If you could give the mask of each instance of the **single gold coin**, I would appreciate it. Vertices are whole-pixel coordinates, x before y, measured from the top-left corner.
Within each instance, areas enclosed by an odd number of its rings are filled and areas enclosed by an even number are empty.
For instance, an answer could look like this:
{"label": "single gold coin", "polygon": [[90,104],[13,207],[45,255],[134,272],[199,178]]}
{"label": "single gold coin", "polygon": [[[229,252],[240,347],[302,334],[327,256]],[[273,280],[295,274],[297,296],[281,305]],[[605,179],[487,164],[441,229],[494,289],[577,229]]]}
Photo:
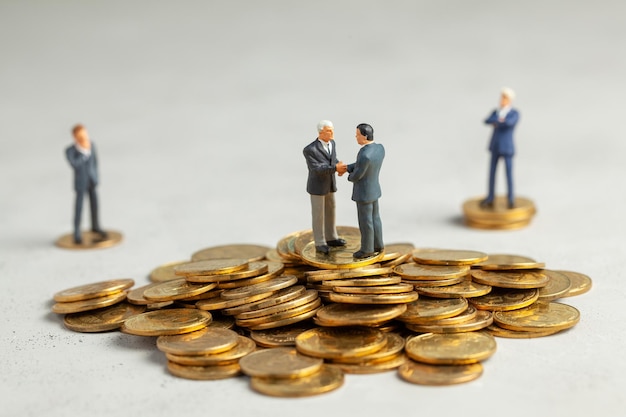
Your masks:
{"label": "single gold coin", "polygon": [[196,302],[196,306],[198,309],[211,311],[214,310],[230,309],[231,308],[240,306],[251,303],[268,298],[274,295],[276,292],[268,292],[266,293],[258,294],[254,295],[244,298],[235,299],[231,300],[226,300],[220,297],[203,300]]}
{"label": "single gold coin", "polygon": [[470,267],[465,265],[427,265],[416,263],[407,263],[402,265],[397,266],[394,271],[405,280],[424,280],[426,281],[452,279],[467,276],[470,270]]}
{"label": "single gold coin", "polygon": [[[204,275],[189,275],[185,277],[189,282],[200,283],[219,282],[219,283],[235,281],[240,281],[260,276],[260,275],[267,274],[269,270],[269,261],[257,261],[248,263],[248,267],[239,271],[230,273],[210,275],[212,274]],[[279,262],[274,264],[280,265],[281,268],[284,268],[283,264]]]}
{"label": "single gold coin", "polygon": [[300,260],[299,256],[295,255],[290,248],[290,244],[294,246],[296,238],[304,232],[299,231],[290,234],[280,239],[277,245],[275,250],[278,255],[283,259],[292,262],[299,262]]}
{"label": "single gold coin", "polygon": [[293,299],[276,305],[241,313],[235,316],[237,320],[244,320],[268,316],[298,307],[309,303],[319,298],[316,290],[306,290],[303,294]]}
{"label": "single gold coin", "polygon": [[321,308],[317,313],[317,318],[324,322],[326,326],[372,326],[387,322],[403,314],[407,309],[406,304],[386,305],[363,305],[341,304],[329,304]]}
{"label": "single gold coin", "polygon": [[227,259],[231,258],[244,259],[248,262],[262,261],[265,257],[265,253],[272,248],[263,245],[245,244],[234,244],[232,245],[224,245],[211,247],[200,250],[196,252],[192,255],[192,261],[196,261],[220,259]]}
{"label": "single gold coin", "polygon": [[552,301],[562,297],[568,292],[571,286],[571,282],[567,276],[557,271],[547,270],[542,271],[548,276],[549,280],[547,285],[539,289],[539,301]]}
{"label": "single gold coin", "polygon": [[411,254],[415,247],[412,243],[395,243],[391,244],[385,244],[385,254],[381,262],[386,262],[394,260],[404,255]]}
{"label": "single gold coin", "polygon": [[276,249],[271,249],[271,250],[267,252],[265,256],[265,260],[274,262],[278,262],[291,266],[298,265],[300,261],[299,262],[299,258],[294,258],[290,257],[288,258],[284,257],[280,254],[278,252]]}
{"label": "single gold coin", "polygon": [[249,336],[260,346],[269,348],[295,346],[295,338],[300,334],[312,328],[310,324],[299,323],[290,326],[264,330],[252,331]]}
{"label": "single gold coin", "polygon": [[338,293],[355,294],[392,294],[407,293],[413,291],[414,287],[410,284],[400,283],[392,285],[368,286],[338,286],[333,288],[334,291]]}
{"label": "single gold coin", "polygon": [[417,301],[407,304],[407,311],[398,317],[398,320],[408,323],[426,324],[434,320],[457,316],[466,310],[468,306],[467,300],[463,298],[440,299],[428,297],[420,297]]}
{"label": "single gold coin", "polygon": [[237,288],[224,291],[220,296],[225,300],[231,300],[245,298],[255,295],[270,292],[274,292],[287,287],[297,284],[298,281],[296,277],[283,275],[264,282],[244,287]]}
{"label": "single gold coin", "polygon": [[166,310],[158,310],[145,313],[134,316],[126,320],[122,326],[122,332],[135,335],[144,336],[152,336],[171,335],[189,333],[206,327],[211,321],[211,314],[205,311],[189,309],[168,309]]}
{"label": "single gold coin", "polygon": [[469,301],[475,307],[480,310],[501,311],[507,311],[520,309],[530,305],[537,301],[539,296],[539,291],[536,289],[527,289],[523,290],[509,289],[493,288],[490,293],[479,297],[470,298]]}
{"label": "single gold coin", "polygon": [[489,311],[479,310],[473,318],[460,323],[448,324],[407,324],[406,326],[409,330],[420,333],[452,333],[471,332],[485,328],[493,323],[493,314]]}
{"label": "single gold coin", "polygon": [[375,352],[381,349],[385,346],[387,340],[385,334],[373,328],[355,327],[343,327],[341,328],[315,328],[300,334],[296,339],[296,347],[300,352],[310,356],[318,357],[329,359],[364,356]]}
{"label": "single gold coin", "polygon": [[254,277],[245,279],[241,279],[230,281],[220,281],[218,284],[219,288],[227,289],[240,288],[240,287],[252,285],[267,281],[271,279],[275,278],[285,273],[285,267],[283,263],[267,261],[263,262],[268,266],[267,271],[261,275]]}
{"label": "single gold coin", "polygon": [[281,304],[295,299],[305,294],[307,290],[303,285],[295,285],[275,292],[272,296],[256,302],[241,305],[241,306],[230,308],[223,311],[223,314],[230,315],[238,315],[243,313],[261,310]]}
{"label": "single gold coin", "polygon": [[188,297],[180,300],[180,302],[182,302],[189,303],[195,307],[195,301],[197,301],[209,299],[219,297],[223,291],[223,290],[218,288],[214,288],[214,289],[207,291],[197,295]]}
{"label": "single gold coin", "polygon": [[493,336],[496,337],[508,338],[517,339],[528,339],[533,338],[544,337],[552,335],[557,333],[562,330],[558,330],[548,329],[540,331],[515,331],[506,329],[501,327],[494,323],[491,325],[484,329]]}
{"label": "single gold coin", "polygon": [[[143,296],[144,291],[148,289],[161,284],[161,282],[153,282],[153,283],[142,286],[136,288],[132,288],[131,290],[127,292],[127,301],[132,304],[139,305],[145,305],[154,304],[154,302],[147,299]],[[180,279],[177,276],[176,279]]]}
{"label": "single gold coin", "polygon": [[490,254],[487,260],[477,264],[473,265],[473,267],[486,270],[515,270],[522,269],[520,270],[533,269],[541,269],[545,267],[545,263],[536,262],[533,258],[518,255],[502,254]]}
{"label": "single gold coin", "polygon": [[150,274],[150,280],[156,283],[163,282],[175,279],[179,279],[181,277],[174,273],[174,269],[179,266],[191,262],[188,260],[183,261],[176,261],[164,264],[153,269]]}
{"label": "single gold coin", "polygon": [[570,288],[566,294],[562,295],[562,297],[567,297],[576,296],[587,292],[591,289],[592,285],[592,281],[590,277],[584,274],[576,272],[570,271],[559,270],[558,272],[564,275],[569,278],[571,284]]}
{"label": "single gold coin", "polygon": [[441,319],[437,319],[431,320],[427,323],[423,323],[429,325],[434,325],[447,326],[460,324],[468,322],[474,320],[478,314],[478,310],[472,305],[468,305],[467,309],[461,313],[455,316]]}
{"label": "single gold coin", "polygon": [[381,267],[390,267],[394,268],[400,265],[411,262],[412,258],[412,253],[408,253],[408,254],[403,255],[393,260],[381,263]]}
{"label": "single gold coin", "polygon": [[418,299],[418,293],[414,291],[396,294],[352,294],[330,293],[329,297],[331,301],[339,303],[358,304],[405,304],[410,303]]}
{"label": "single gold coin", "polygon": [[133,316],[144,312],[146,307],[124,303],[120,303],[115,305],[96,310],[79,313],[69,314],[64,317],[64,325],[69,329],[73,331],[90,333],[95,332],[103,332],[118,329],[126,319]]}
{"label": "single gold coin", "polygon": [[281,320],[290,319],[312,311],[316,311],[321,305],[321,299],[317,298],[317,293],[313,290],[315,297],[313,300],[297,307],[292,308],[261,317],[245,319],[236,319],[236,324],[241,327],[257,328],[262,325],[271,324]]}
{"label": "single gold coin", "polygon": [[493,289],[489,286],[473,282],[470,278],[465,280],[457,284],[439,287],[416,287],[416,290],[419,294],[437,298],[454,298],[463,297],[468,298],[481,296],[489,293]]}
{"label": "single gold coin", "polygon": [[243,373],[251,377],[274,378],[299,378],[308,376],[320,371],[324,361],[320,358],[316,358],[300,354],[295,348],[287,347],[279,347],[281,348],[266,349],[254,352],[242,358],[239,362]]}
{"label": "single gold coin", "polygon": [[[311,229],[310,229],[299,232],[297,238],[292,242],[290,240],[290,246],[293,242],[293,253],[294,254],[300,257],[302,254],[305,247],[310,243],[314,241],[313,233]],[[344,238],[348,235],[353,235],[359,233],[360,237],[360,232],[358,228],[346,226],[337,226],[338,238]]]}
{"label": "single gold coin", "polygon": [[409,339],[406,344],[405,351],[410,358],[416,361],[432,364],[445,365],[461,365],[475,363],[488,359],[496,350],[496,343],[494,338],[490,334],[482,332],[463,332],[465,333],[438,334],[426,333]]}
{"label": "single gold coin", "polygon": [[218,313],[212,313],[212,320],[209,325],[208,327],[215,327],[220,328],[231,329],[234,327],[235,323],[234,319],[231,317],[223,316]]}
{"label": "single gold coin", "polygon": [[152,302],[159,302],[186,299],[209,291],[218,285],[214,283],[204,284],[195,284],[187,282],[185,278],[180,278],[176,280],[167,281],[151,287],[145,290],[143,296],[148,300]]}
{"label": "single gold coin", "polygon": [[293,324],[302,322],[311,318],[314,317],[319,309],[319,307],[310,310],[298,315],[285,318],[279,320],[275,320],[255,326],[250,326],[248,330],[254,331],[270,329],[293,325]]}
{"label": "single gold coin", "polygon": [[343,372],[339,368],[323,365],[321,370],[312,375],[300,378],[292,379],[265,378],[251,377],[251,386],[254,390],[263,394],[278,397],[300,397],[316,395],[328,392],[338,388],[343,384],[344,378]]}
{"label": "single gold coin", "polygon": [[358,364],[368,364],[372,365],[378,362],[386,361],[395,357],[401,354],[404,348],[405,344],[404,338],[397,334],[393,333],[386,333],[386,343],[384,347],[373,353],[363,356],[357,357],[337,358],[333,359],[333,363]]}
{"label": "single gold coin", "polygon": [[134,285],[134,280],[130,279],[116,279],[105,281],[78,286],[55,293],[53,299],[58,302],[69,302],[86,300],[106,296],[126,290]]}
{"label": "single gold coin", "polygon": [[473,270],[471,274],[474,281],[485,285],[489,285],[493,287],[519,289],[540,288],[546,286],[549,280],[548,276],[543,271],[537,270],[511,271],[497,271]]}
{"label": "single gold coin", "polygon": [[465,218],[464,223],[468,227],[485,230],[517,230],[526,227],[530,224],[530,219],[518,221],[499,221],[476,220],[468,218]]}
{"label": "single gold coin", "polygon": [[70,302],[57,302],[52,307],[52,312],[59,314],[64,314],[77,313],[94,310],[118,304],[126,299],[126,291],[117,291],[119,292],[105,296],[83,300]]}
{"label": "single gold coin", "polygon": [[235,347],[238,342],[238,334],[232,330],[216,327],[209,327],[193,332],[179,335],[161,336],[157,339],[157,348],[164,352],[182,355],[192,355],[215,354],[227,351]]}
{"label": "single gold coin", "polygon": [[413,252],[413,258],[417,263],[432,265],[446,265],[444,266],[455,265],[459,266],[476,264],[484,261],[488,258],[487,254],[482,252],[470,250],[435,249],[425,248],[423,249],[415,249]]}
{"label": "single gold coin", "polygon": [[511,330],[518,331],[525,331],[562,330],[570,328],[577,324],[580,319],[580,314],[578,310],[571,306],[564,304],[552,302],[538,302],[519,310],[503,312],[498,312],[494,315],[494,319],[498,326]]}
{"label": "single gold coin", "polygon": [[358,228],[349,228],[342,233],[338,231],[341,237],[347,242],[345,246],[339,247],[332,247],[329,254],[325,254],[317,252],[315,247],[315,243],[311,242],[306,245],[302,251],[301,255],[304,262],[315,267],[326,269],[357,268],[373,264],[380,261],[384,256],[384,251],[367,258],[357,259],[353,257],[353,253],[360,249],[360,233]]}
{"label": "single gold coin", "polygon": [[74,242],[74,233],[65,234],[55,241],[55,245],[64,249],[76,250],[97,249],[112,247],[120,244],[123,239],[122,235],[119,231],[105,230],[107,238],[102,238],[100,234],[90,231],[81,231],[82,243],[78,244]]}
{"label": "single gold coin", "polygon": [[407,361],[406,355],[400,353],[384,360],[368,361],[357,363],[353,363],[331,362],[328,366],[338,367],[340,369],[345,373],[356,374],[370,374],[390,371],[398,368]]}
{"label": "single gold coin", "polygon": [[478,221],[505,221],[512,222],[525,220],[529,220],[537,212],[534,204],[530,199],[522,197],[516,197],[514,201],[514,208],[508,208],[508,200],[506,196],[496,196],[493,207],[487,208],[481,207],[480,203],[484,200],[484,197],[479,197],[468,200],[463,204],[463,212],[467,218]]}
{"label": "single gold coin", "polygon": [[479,363],[475,363],[463,365],[432,365],[408,360],[399,368],[398,372],[401,378],[406,381],[414,384],[438,386],[458,384],[472,381],[480,377],[483,372],[483,366]]}
{"label": "single gold coin", "polygon": [[443,287],[455,285],[465,281],[471,277],[467,276],[459,276],[459,277],[448,279],[427,281],[423,280],[418,280],[414,281],[408,280],[404,280],[401,282],[412,284],[416,290],[426,287]]}
{"label": "single gold coin", "polygon": [[211,366],[224,365],[236,363],[243,357],[255,351],[256,346],[253,340],[243,336],[238,336],[238,341],[234,348],[224,352],[216,354],[198,355],[178,355],[170,353],[165,353],[168,360],[182,365],[195,366]]}
{"label": "single gold coin", "polygon": [[323,274],[315,273],[316,271],[305,273],[308,282],[330,281],[335,280],[339,281],[352,278],[359,278],[375,276],[379,276],[382,278],[383,275],[394,273],[394,268],[386,267],[388,268],[369,268],[365,267],[363,268],[356,268],[353,270],[347,269],[343,269],[335,271],[327,271]]}
{"label": "single gold coin", "polygon": [[214,259],[199,261],[195,261],[180,265],[174,268],[175,274],[179,276],[204,275],[216,275],[229,274],[248,269],[249,263],[247,259],[239,258],[228,258],[226,259]]}
{"label": "single gold coin", "polygon": [[183,365],[170,361],[168,361],[167,367],[170,373],[171,373],[175,376],[187,379],[198,380],[216,380],[228,378],[236,376],[240,374],[240,366],[236,363],[227,365],[207,366],[193,366]]}
{"label": "single gold coin", "polygon": [[385,276],[365,278],[345,279],[326,281],[322,281],[321,284],[330,288],[339,287],[365,287],[372,286],[391,285],[398,284],[402,281],[400,276],[392,275],[394,276]]}

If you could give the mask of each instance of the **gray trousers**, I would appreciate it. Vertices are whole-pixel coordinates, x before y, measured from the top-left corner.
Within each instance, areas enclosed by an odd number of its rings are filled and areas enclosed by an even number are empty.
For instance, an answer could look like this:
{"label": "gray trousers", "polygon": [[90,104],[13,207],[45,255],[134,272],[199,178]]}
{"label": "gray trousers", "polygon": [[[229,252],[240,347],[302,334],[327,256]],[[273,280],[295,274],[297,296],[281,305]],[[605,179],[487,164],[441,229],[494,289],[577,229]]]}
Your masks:
{"label": "gray trousers", "polygon": [[338,236],[335,225],[335,202],[334,193],[331,192],[325,195],[310,195],[311,199],[312,217],[312,228],[316,247],[326,245],[327,240],[333,240],[338,239]]}
{"label": "gray trousers", "polygon": [[98,200],[95,185],[90,184],[87,190],[76,191],[74,218],[74,237],[80,237],[80,226],[82,214],[84,193],[88,193],[90,204],[91,222],[92,230],[100,230],[98,214]]}
{"label": "gray trousers", "polygon": [[371,202],[357,202],[358,219],[359,227],[361,234],[361,246],[360,251],[367,253],[383,250],[384,246],[382,232],[382,225],[379,213],[379,209],[378,200]]}

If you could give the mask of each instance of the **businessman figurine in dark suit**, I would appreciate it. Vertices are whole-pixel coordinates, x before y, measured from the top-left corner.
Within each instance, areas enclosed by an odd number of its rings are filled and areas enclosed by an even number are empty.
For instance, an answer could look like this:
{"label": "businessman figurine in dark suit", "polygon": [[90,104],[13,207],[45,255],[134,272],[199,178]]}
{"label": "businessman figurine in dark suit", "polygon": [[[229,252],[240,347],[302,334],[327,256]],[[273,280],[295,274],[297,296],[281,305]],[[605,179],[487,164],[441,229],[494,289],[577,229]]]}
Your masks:
{"label": "businessman figurine in dark suit", "polygon": [[107,239],[107,233],[100,228],[98,214],[98,202],[96,188],[98,181],[98,166],[96,150],[94,146],[91,142],[87,131],[83,125],[76,125],[72,131],[75,143],[65,150],[66,157],[74,171],[74,187],[76,195],[74,217],[74,243],[78,244],[82,244],[82,239],[80,231],[80,226],[84,194],[88,193],[90,202],[91,220],[92,231],[102,239]]}
{"label": "businessman figurine in dark suit", "polygon": [[333,123],[327,120],[322,120],[317,124],[318,138],[304,148],[303,152],[308,169],[307,191],[310,195],[312,211],[312,228],[317,252],[328,254],[331,247],[346,246],[346,241],[338,236],[335,224],[335,201],[334,194],[337,190],[336,185],[335,172],[342,176],[346,171],[346,165],[337,160]]}
{"label": "businessman figurine in dark suit", "polygon": [[500,104],[498,109],[494,110],[485,121],[485,123],[493,126],[493,132],[489,147],[491,154],[491,159],[489,175],[489,187],[488,196],[480,203],[481,207],[493,207],[493,203],[495,196],[495,179],[497,164],[500,158],[505,160],[508,191],[508,204],[509,208],[514,208],[514,203],[513,172],[512,161],[515,151],[513,139],[513,131],[519,119],[519,112],[511,107],[511,103],[515,96],[514,91],[509,88],[503,88],[501,92]]}
{"label": "businessman figurine in dark suit", "polygon": [[356,162],[347,166],[349,174],[348,180],[354,183],[353,188],[352,200],[356,202],[357,206],[359,227],[361,235],[361,248],[352,255],[356,258],[366,258],[383,251],[384,247],[378,200],[382,195],[379,180],[379,174],[385,154],[384,147],[380,144],[374,143],[374,130],[369,124],[359,124],[356,129],[356,139],[361,148],[358,153]]}

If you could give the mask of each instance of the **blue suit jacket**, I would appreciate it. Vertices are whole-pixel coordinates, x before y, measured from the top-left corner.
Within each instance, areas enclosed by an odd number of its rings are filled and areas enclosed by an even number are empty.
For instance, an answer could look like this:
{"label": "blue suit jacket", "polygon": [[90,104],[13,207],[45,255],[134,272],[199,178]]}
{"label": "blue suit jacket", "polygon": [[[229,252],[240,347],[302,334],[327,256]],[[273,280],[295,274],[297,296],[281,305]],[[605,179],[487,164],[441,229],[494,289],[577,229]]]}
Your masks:
{"label": "blue suit jacket", "polygon": [[90,184],[94,186],[98,184],[98,167],[96,149],[93,143],[91,143],[91,155],[88,157],[79,152],[74,145],[69,146],[65,151],[66,157],[74,171],[74,187],[75,191],[83,191],[87,190]]}
{"label": "blue suit jacket", "polygon": [[307,193],[314,195],[325,195],[331,192],[337,192],[335,174],[338,161],[336,155],[336,148],[335,141],[331,139],[332,147],[330,155],[319,140],[315,139],[312,143],[308,145],[302,150],[307,163],[308,168]]}
{"label": "blue suit jacket", "polygon": [[382,194],[379,182],[379,174],[385,154],[384,148],[381,144],[374,143],[363,146],[357,155],[357,159],[355,163],[348,165],[348,169],[349,175],[348,180],[354,183],[353,188],[352,200],[358,202],[372,202],[378,200]]}
{"label": "blue suit jacket", "polygon": [[498,111],[494,110],[491,114],[485,121],[486,124],[490,124],[494,127],[492,136],[489,147],[489,150],[493,153],[499,156],[511,156],[515,154],[515,149],[513,139],[513,131],[519,119],[519,114],[517,110],[511,109],[507,114],[504,121],[498,121]]}

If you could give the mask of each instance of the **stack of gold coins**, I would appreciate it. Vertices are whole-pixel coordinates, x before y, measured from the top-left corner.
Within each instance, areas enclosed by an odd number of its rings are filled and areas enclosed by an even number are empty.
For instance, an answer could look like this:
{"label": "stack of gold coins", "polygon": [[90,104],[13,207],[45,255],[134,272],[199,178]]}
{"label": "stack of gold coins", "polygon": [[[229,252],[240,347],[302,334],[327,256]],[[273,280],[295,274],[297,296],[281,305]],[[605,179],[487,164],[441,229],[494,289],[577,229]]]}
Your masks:
{"label": "stack of gold coins", "polygon": [[157,348],[166,354],[168,361],[168,370],[174,375],[188,379],[207,380],[224,379],[240,374],[239,360],[255,350],[256,346],[252,340],[226,328],[211,326],[201,330],[186,334],[170,336],[160,336],[157,340]]}
{"label": "stack of gold coins", "polygon": [[517,229],[525,227],[530,223],[536,212],[535,204],[529,199],[521,197],[515,198],[514,207],[509,207],[507,197],[499,196],[494,199],[493,205],[489,206],[481,206],[481,202],[485,198],[474,198],[466,201],[463,205],[464,221],[467,226],[480,229],[495,230],[504,230]]}
{"label": "stack of gold coins", "polygon": [[397,368],[405,362],[406,358],[403,353],[404,345],[404,338],[394,333],[385,333],[375,328],[357,327],[335,327],[331,328],[317,328],[303,332],[296,337],[296,348],[300,353],[325,360],[329,366],[336,367],[347,373],[374,373],[392,370]]}
{"label": "stack of gold coins", "polygon": [[52,297],[56,303],[52,306],[52,311],[59,314],[77,313],[95,310],[117,304],[126,300],[126,290],[134,285],[134,280],[130,279],[114,279],[75,287],[58,292]]}

